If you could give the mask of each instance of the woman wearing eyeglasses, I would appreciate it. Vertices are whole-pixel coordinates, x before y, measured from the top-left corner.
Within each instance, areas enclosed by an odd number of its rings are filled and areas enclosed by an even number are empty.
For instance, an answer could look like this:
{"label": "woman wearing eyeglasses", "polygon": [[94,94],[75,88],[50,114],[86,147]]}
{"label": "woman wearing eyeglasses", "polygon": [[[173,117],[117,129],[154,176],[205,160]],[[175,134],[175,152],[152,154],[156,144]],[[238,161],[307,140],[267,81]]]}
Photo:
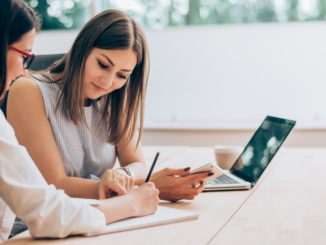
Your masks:
{"label": "woman wearing eyeglasses", "polygon": [[[29,68],[35,56],[34,54],[28,53],[31,51],[26,51],[22,50],[17,47],[13,46],[9,46],[8,50],[12,50],[18,53],[22,56],[23,62],[23,67],[25,70]],[[32,34],[29,34],[34,36],[35,34],[33,31]],[[18,46],[17,42],[16,45],[17,46]]]}
{"label": "woman wearing eyeglasses", "polygon": [[[126,195],[112,199],[98,201],[83,199],[73,199],[69,197],[61,190],[56,190],[53,185],[48,185],[23,146],[19,145],[12,128],[6,120],[2,112],[0,110],[0,242],[8,239],[16,214],[27,224],[31,234],[36,237],[63,237],[73,234],[83,234],[97,232],[104,228],[105,224],[130,217],[146,215],[155,212],[158,202],[158,192],[152,183],[148,183],[132,190]],[[38,20],[33,11],[21,1],[9,0],[0,0],[0,101],[8,90],[12,81],[21,76],[27,75],[26,69],[30,64],[34,55],[30,54],[38,24]]]}

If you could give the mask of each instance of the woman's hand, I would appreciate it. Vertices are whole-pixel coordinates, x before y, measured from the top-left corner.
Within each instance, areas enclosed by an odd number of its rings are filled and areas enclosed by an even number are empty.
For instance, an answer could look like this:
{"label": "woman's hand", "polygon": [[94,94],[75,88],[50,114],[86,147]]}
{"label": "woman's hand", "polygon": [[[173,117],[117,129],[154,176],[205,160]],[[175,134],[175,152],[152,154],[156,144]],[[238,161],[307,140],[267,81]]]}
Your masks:
{"label": "woman's hand", "polygon": [[149,215],[154,213],[158,207],[159,199],[158,195],[159,191],[156,189],[154,183],[149,182],[139,186],[135,186],[125,195],[114,198],[105,199],[100,201],[98,206],[94,206],[103,212],[106,218],[106,222],[110,223],[127,218],[132,217]]}
{"label": "woman's hand", "polygon": [[160,171],[159,171],[152,175],[150,181],[153,182],[159,191],[159,195],[160,199],[165,200],[176,202],[182,199],[192,200],[201,192],[202,192],[205,186],[205,179],[212,174],[208,172],[189,175],[189,168],[183,169],[178,169],[166,168]]}
{"label": "woman's hand", "polygon": [[150,182],[148,182],[138,187],[136,186],[131,190],[129,194],[133,196],[133,206],[135,209],[135,216],[142,216],[152,214],[156,211],[159,201],[160,200],[158,196],[160,192],[156,189],[154,184]]}
{"label": "woman's hand", "polygon": [[110,169],[106,171],[105,171],[101,179],[98,192],[99,194],[99,199],[103,199],[112,197],[117,195],[119,196],[124,195],[130,191],[134,185],[134,178],[128,175],[122,171],[118,169]]}

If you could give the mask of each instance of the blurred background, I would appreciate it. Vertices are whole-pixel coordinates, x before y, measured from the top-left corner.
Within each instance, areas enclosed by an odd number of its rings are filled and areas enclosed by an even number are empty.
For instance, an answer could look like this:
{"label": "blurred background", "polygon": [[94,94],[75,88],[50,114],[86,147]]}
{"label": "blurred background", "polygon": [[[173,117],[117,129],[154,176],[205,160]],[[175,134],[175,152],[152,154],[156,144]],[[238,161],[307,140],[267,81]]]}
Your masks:
{"label": "blurred background", "polygon": [[105,9],[112,8],[123,10],[136,19],[144,28],[148,39],[151,57],[151,70],[146,103],[144,144],[175,144],[198,145],[231,144],[244,145],[266,115],[270,115],[288,118],[298,121],[296,129],[287,142],[287,146],[312,147],[326,147],[326,89],[324,64],[326,55],[326,0],[143,0],[25,0],[29,5],[39,12],[43,20],[42,29],[37,38],[34,51],[37,55],[67,52],[81,27],[93,16]]}
{"label": "blurred background", "polygon": [[43,19],[42,30],[67,29],[74,29],[82,27],[86,21],[97,13],[108,8],[112,8],[121,9],[127,12],[141,23],[143,27],[153,29],[161,29],[170,27],[196,25],[227,24],[252,23],[263,22],[289,22],[325,20],[326,16],[326,0],[155,0],[60,0],[25,0],[28,4],[39,12]]}

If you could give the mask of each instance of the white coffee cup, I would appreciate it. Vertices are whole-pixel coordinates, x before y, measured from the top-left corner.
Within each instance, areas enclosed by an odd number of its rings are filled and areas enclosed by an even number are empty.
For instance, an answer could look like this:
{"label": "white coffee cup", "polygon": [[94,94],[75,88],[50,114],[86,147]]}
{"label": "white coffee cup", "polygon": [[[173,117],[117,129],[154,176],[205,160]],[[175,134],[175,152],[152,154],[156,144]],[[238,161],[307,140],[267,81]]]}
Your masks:
{"label": "white coffee cup", "polygon": [[229,170],[235,162],[236,160],[239,156],[242,150],[242,147],[233,145],[217,145],[215,146],[214,147],[214,153],[216,162],[219,167],[226,170]]}

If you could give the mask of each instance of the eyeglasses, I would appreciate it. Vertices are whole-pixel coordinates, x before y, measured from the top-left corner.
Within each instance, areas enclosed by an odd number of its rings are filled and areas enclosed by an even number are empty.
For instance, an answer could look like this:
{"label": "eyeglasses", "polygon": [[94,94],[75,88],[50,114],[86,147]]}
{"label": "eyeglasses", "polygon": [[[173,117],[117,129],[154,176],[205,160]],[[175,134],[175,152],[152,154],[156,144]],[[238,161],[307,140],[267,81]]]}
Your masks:
{"label": "eyeglasses", "polygon": [[23,65],[24,69],[28,69],[30,66],[35,56],[34,54],[31,54],[17,48],[16,47],[10,46],[9,49],[13,50],[23,55]]}

